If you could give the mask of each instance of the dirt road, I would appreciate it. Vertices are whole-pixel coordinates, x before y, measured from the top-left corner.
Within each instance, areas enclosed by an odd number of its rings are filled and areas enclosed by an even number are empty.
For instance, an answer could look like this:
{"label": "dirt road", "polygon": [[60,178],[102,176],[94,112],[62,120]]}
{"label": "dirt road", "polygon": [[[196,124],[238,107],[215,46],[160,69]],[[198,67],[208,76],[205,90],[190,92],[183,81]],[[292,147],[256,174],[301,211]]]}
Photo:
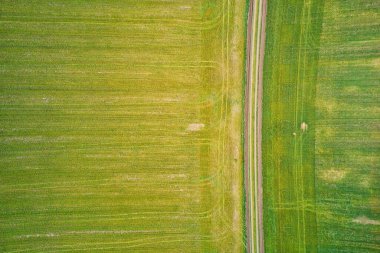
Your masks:
{"label": "dirt road", "polygon": [[[250,0],[247,24],[247,39],[246,62],[246,81],[244,119],[244,163],[245,185],[246,200],[245,204],[246,214],[246,234],[247,252],[252,253],[264,253],[264,233],[263,229],[262,198],[262,174],[261,143],[262,137],[261,133],[262,127],[262,95],[263,91],[262,84],[263,65],[264,59],[265,35],[266,7],[266,0]],[[252,89],[254,85],[254,94]],[[253,125],[252,118],[254,119]]]}

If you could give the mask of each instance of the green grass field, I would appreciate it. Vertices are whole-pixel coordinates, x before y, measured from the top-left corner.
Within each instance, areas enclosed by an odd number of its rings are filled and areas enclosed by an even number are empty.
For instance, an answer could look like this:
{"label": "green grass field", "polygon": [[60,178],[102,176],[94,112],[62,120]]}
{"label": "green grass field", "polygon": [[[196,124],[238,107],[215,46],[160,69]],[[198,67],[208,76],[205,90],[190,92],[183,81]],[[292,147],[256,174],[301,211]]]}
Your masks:
{"label": "green grass field", "polygon": [[268,1],[267,34],[265,53],[263,81],[263,144],[262,148],[263,158],[264,217],[265,245],[266,252],[315,252],[317,247],[315,209],[314,164],[314,138],[315,125],[314,110],[315,88],[317,73],[318,41],[322,19],[322,15],[320,1],[309,0],[304,2],[291,0],[287,1]]}
{"label": "green grass field", "polygon": [[380,222],[379,155],[379,108],[378,104],[379,92],[379,21],[380,5],[374,1],[306,1],[278,0],[268,2],[266,54],[264,68],[263,163],[265,248],[269,252],[378,252],[380,248],[378,241],[378,235]]}
{"label": "green grass field", "polygon": [[316,99],[316,183],[318,246],[318,251],[327,253],[342,252],[379,252],[380,200],[380,173],[379,169],[380,159],[380,137],[379,133],[380,119],[379,115],[380,73],[379,47],[380,3],[375,1],[353,1],[326,1],[323,14],[324,18],[321,36]]}
{"label": "green grass field", "polygon": [[243,219],[242,141],[241,136],[245,20],[246,2],[233,0],[157,1],[134,0],[122,1],[10,1],[0,0],[0,252],[242,252],[244,248]]}

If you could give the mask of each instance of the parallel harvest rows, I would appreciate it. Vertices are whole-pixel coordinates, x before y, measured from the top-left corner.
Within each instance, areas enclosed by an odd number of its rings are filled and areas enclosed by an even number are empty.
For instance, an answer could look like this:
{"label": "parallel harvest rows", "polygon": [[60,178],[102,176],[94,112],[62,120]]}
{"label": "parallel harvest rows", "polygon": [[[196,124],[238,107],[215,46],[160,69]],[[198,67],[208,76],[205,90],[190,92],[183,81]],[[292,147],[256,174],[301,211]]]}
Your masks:
{"label": "parallel harvest rows", "polygon": [[0,252],[217,252],[238,252],[243,250],[243,208],[241,136],[244,30],[244,2],[228,0],[220,1],[145,1],[139,0],[117,1],[1,1],[0,8],[0,210]]}

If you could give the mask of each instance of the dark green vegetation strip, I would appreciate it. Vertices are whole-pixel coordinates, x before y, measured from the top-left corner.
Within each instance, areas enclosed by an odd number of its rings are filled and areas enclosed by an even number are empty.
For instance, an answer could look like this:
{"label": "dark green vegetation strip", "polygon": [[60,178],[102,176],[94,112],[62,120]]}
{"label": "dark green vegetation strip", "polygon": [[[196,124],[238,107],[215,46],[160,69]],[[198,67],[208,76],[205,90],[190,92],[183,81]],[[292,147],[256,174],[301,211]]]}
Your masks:
{"label": "dark green vegetation strip", "polygon": [[117,1],[8,1],[0,0],[0,252],[240,252],[244,249],[243,240],[241,146],[241,103],[242,99],[244,15],[245,2],[228,0],[220,1],[183,0],[173,1],[147,1],[139,0]]}
{"label": "dark green vegetation strip", "polygon": [[354,0],[348,1],[340,0],[338,1],[326,1],[324,9],[324,18],[321,36],[316,105],[316,158],[318,246],[319,252],[379,252],[380,206],[380,138],[379,134],[380,118],[380,54],[379,50],[380,40],[379,28],[380,24],[380,2],[369,0]]}
{"label": "dark green vegetation strip", "polygon": [[314,149],[315,115],[314,104],[317,73],[318,42],[322,20],[322,13],[323,1],[317,0],[298,1],[294,0],[276,0],[268,2],[265,55],[263,81],[263,119],[262,136],[263,144],[262,148],[263,160],[263,185],[265,248],[266,252],[315,252],[317,248],[315,204],[314,169]]}

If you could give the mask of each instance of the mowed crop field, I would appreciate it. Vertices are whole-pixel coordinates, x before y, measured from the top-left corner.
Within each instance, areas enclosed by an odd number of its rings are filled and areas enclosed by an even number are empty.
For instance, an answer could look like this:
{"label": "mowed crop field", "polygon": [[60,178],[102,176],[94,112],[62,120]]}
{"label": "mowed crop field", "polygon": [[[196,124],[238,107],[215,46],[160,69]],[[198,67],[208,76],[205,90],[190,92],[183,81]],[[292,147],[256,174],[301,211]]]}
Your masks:
{"label": "mowed crop field", "polygon": [[380,222],[379,153],[379,91],[380,70],[379,59],[379,21],[380,5],[374,1],[313,1],[276,0],[268,2],[266,54],[264,63],[263,132],[263,168],[265,249],[270,252],[380,252],[378,239]]}
{"label": "mowed crop field", "polygon": [[10,1],[0,0],[0,252],[241,252],[244,248],[242,145],[241,135],[245,22],[246,2],[230,0],[219,1],[207,0],[150,1],[140,0],[115,1]]}

